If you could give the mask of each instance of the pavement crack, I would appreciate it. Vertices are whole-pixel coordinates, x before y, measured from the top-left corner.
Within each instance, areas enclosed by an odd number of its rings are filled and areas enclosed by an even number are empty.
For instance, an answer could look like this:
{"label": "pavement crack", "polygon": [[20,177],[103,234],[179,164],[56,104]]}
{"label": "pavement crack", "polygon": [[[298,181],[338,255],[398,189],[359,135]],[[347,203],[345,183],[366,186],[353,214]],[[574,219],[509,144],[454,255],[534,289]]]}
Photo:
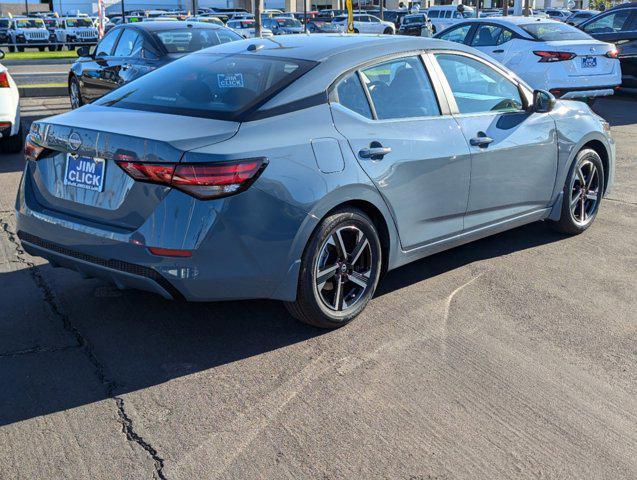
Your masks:
{"label": "pavement crack", "polygon": [[[42,294],[45,302],[56,317],[60,319],[63,329],[73,337],[76,344],[66,348],[80,348],[94,369],[94,374],[105,389],[107,397],[113,399],[116,403],[119,421],[122,426],[122,431],[126,436],[127,440],[136,444],[146,451],[154,462],[155,476],[161,480],[167,479],[163,471],[164,465],[164,459],[160,457],[157,451],[151,444],[135,431],[132,420],[126,412],[124,399],[114,394],[118,386],[116,382],[108,377],[105,367],[98,358],[91,343],[83,335],[64,312],[58,303],[52,290],[41,274],[37,265],[27,259],[16,234],[10,230],[9,225],[4,219],[0,219],[0,226],[15,250],[15,256],[18,262],[28,268],[28,273]],[[33,347],[33,349],[26,349],[22,351],[10,352],[7,356],[25,355],[31,353],[36,353],[40,347]]]}
{"label": "pavement crack", "polygon": [[36,346],[24,349],[16,350],[5,352],[0,352],[0,358],[10,358],[39,353],[50,353],[66,351],[78,348],[78,345],[68,345],[70,346],[56,347],[48,347]]}
{"label": "pavement crack", "polygon": [[627,201],[623,200],[606,197],[605,196],[604,200],[609,201],[616,203],[624,204],[629,205],[636,206],[637,204],[637,203]]}

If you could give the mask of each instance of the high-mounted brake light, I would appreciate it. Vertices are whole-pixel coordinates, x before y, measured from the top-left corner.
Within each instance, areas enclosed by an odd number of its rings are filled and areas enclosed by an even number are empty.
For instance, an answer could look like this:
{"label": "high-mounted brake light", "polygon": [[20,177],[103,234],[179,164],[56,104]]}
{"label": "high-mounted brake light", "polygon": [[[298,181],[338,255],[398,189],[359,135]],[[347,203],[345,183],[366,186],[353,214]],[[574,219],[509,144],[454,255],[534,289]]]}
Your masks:
{"label": "high-mounted brake light", "polygon": [[8,76],[7,72],[0,72],[0,88],[10,88],[10,85]]}
{"label": "high-mounted brake light", "polygon": [[544,63],[549,63],[570,60],[576,57],[576,54],[571,52],[551,51],[534,51],[533,53],[542,58],[538,61]]}
{"label": "high-mounted brake light", "polygon": [[201,199],[219,198],[235,194],[245,190],[256,180],[267,164],[266,158],[252,158],[243,160],[215,163],[197,163],[179,164],[167,163],[161,164],[116,160],[116,162],[129,176],[138,181],[160,184],[174,187],[188,194]]}
{"label": "high-mounted brake light", "polygon": [[615,59],[619,57],[619,50],[615,47],[613,47],[613,49],[608,51],[605,55],[606,57]]}

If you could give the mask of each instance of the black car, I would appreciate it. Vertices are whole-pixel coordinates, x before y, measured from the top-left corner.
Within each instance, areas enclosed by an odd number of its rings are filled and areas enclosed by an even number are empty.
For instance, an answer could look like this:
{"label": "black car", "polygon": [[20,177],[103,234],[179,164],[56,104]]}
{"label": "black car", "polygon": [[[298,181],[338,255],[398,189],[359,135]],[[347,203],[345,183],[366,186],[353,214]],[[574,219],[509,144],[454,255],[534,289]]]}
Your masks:
{"label": "black car", "polygon": [[319,19],[312,19],[307,22],[307,30],[311,33],[339,33],[342,31],[341,27],[337,25],[327,21]]}
{"label": "black car", "polygon": [[400,27],[402,20],[409,12],[402,10],[384,10],[383,15],[383,19],[387,21],[393,22],[397,30]]}
{"label": "black car", "polygon": [[579,28],[598,40],[616,44],[622,72],[622,87],[637,88],[637,3],[626,3],[608,10],[580,24]]}
{"label": "black car", "polygon": [[68,85],[72,108],[76,108],[101,97],[107,93],[172,61],[195,51],[216,45],[243,39],[240,35],[228,28],[213,24],[198,22],[156,22],[151,21],[119,25],[108,32],[95,47],[81,47],[78,51],[79,58],[71,67]]}
{"label": "black car", "polygon": [[[417,36],[421,36],[422,30],[424,28],[430,27],[431,25],[430,21],[425,13],[419,13],[407,15],[403,17],[399,28],[397,33],[401,35]],[[424,36],[430,36],[431,32],[430,28],[429,34]]]}
{"label": "black car", "polygon": [[271,30],[274,35],[293,34],[297,34],[304,33],[305,29],[302,23],[298,20],[294,18],[284,17],[277,17],[273,18],[263,18],[262,23],[263,27]]}

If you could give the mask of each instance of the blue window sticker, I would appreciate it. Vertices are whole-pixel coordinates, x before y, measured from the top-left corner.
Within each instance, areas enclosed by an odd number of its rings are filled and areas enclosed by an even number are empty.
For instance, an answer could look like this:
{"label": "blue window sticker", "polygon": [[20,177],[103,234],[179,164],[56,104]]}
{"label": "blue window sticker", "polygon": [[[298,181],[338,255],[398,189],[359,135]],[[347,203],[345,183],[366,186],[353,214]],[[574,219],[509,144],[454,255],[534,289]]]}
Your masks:
{"label": "blue window sticker", "polygon": [[221,88],[244,88],[244,82],[242,73],[237,73],[235,74],[217,74],[218,80],[218,86]]}

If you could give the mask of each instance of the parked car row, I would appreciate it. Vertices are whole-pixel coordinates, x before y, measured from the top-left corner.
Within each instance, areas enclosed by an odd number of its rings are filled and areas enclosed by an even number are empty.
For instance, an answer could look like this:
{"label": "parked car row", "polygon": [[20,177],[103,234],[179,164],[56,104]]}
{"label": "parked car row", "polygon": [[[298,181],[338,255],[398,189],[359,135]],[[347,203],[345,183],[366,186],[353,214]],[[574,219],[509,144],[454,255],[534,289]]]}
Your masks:
{"label": "parked car row", "polygon": [[71,50],[82,45],[95,45],[98,40],[98,31],[92,19],[85,17],[42,18],[36,17],[15,17],[11,18],[0,18],[0,45],[6,45],[10,52],[19,51],[32,47],[37,48],[41,51],[47,50],[61,50],[65,45]]}

